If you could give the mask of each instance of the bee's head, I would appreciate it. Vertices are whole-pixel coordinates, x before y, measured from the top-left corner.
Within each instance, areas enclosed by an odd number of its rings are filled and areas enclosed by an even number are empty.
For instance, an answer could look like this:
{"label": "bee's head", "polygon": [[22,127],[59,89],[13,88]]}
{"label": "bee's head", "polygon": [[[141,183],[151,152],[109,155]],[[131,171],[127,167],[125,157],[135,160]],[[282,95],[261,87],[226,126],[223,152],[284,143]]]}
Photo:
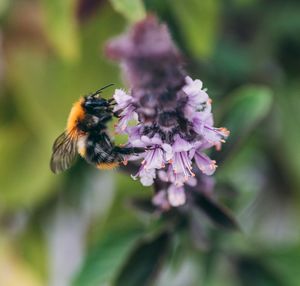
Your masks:
{"label": "bee's head", "polygon": [[97,111],[106,110],[110,105],[110,103],[105,99],[98,96],[97,97],[91,96],[86,96],[82,104],[83,108],[89,113],[93,113],[93,111]]}
{"label": "bee's head", "polygon": [[97,112],[106,110],[111,107],[111,100],[107,100],[101,97],[101,92],[105,89],[113,85],[114,84],[110,84],[84,97],[84,100],[82,104],[83,108],[89,113],[93,113],[92,114],[96,111]]}

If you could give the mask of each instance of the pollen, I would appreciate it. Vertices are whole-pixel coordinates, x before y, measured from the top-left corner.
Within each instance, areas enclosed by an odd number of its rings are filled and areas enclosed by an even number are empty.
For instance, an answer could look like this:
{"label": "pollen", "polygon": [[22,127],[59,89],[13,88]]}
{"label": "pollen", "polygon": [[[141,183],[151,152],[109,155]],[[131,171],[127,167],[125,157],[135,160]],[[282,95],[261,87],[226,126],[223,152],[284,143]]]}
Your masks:
{"label": "pollen", "polygon": [[223,133],[224,133],[224,134],[227,138],[230,134],[230,131],[226,128],[222,127],[218,129]]}
{"label": "pollen", "polygon": [[110,170],[115,168],[120,164],[117,162],[113,162],[111,163],[101,163],[96,166],[98,169],[103,170]]}

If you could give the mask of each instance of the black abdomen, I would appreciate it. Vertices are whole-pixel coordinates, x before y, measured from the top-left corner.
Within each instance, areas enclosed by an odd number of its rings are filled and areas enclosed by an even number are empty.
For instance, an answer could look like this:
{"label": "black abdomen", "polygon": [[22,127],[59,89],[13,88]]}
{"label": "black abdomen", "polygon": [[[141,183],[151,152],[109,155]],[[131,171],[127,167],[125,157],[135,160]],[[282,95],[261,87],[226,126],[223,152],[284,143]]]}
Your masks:
{"label": "black abdomen", "polygon": [[110,140],[109,136],[104,132],[103,132],[99,134],[94,134],[92,133],[88,136],[86,144],[86,158],[85,158],[89,163],[97,165],[103,163],[107,163],[120,162],[124,159],[121,155],[114,151],[114,145]]}

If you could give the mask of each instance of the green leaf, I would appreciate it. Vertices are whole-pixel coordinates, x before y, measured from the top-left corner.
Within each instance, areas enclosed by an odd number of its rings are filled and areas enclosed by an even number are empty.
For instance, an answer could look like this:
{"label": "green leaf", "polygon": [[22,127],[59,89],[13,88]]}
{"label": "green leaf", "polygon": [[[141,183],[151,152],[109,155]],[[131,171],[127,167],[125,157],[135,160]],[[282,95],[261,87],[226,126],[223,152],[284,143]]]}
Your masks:
{"label": "green leaf", "polygon": [[186,44],[191,53],[198,58],[206,58],[211,56],[214,50],[218,29],[219,21],[218,23],[220,6],[219,1],[203,0],[200,1],[196,0],[187,0],[185,1],[179,0],[170,1],[170,8],[175,15],[179,23],[179,28]]}
{"label": "green leaf", "polygon": [[115,10],[123,15],[128,21],[133,23],[143,19],[146,15],[146,12],[143,4],[141,0],[111,0],[111,3]]}
{"label": "green leaf", "polygon": [[231,212],[225,206],[221,205],[214,201],[212,199],[200,192],[195,191],[194,190],[193,195],[195,201],[195,205],[200,211],[204,212],[211,221],[215,224],[225,229],[230,230],[239,230],[239,227],[237,222]]}
{"label": "green leaf", "polygon": [[157,208],[153,204],[150,198],[143,198],[137,197],[129,200],[128,201],[129,206],[131,207],[138,212],[140,212],[146,214],[153,214],[156,212]]}
{"label": "green leaf", "polygon": [[281,148],[284,155],[281,159],[286,173],[291,184],[294,184],[296,190],[300,188],[300,178],[299,174],[300,166],[300,153],[294,151],[300,149],[300,133],[294,131],[299,129],[300,121],[300,117],[299,108],[300,104],[299,89],[300,87],[299,80],[295,79],[294,81],[289,81],[288,85],[284,86],[277,90],[276,95],[276,106],[278,109],[278,119],[281,125],[281,128],[284,133],[284,136],[280,136],[280,139],[277,147]]}
{"label": "green leaf", "polygon": [[134,286],[147,285],[154,280],[161,264],[166,255],[169,248],[170,240],[170,233],[164,232],[154,239],[150,241],[145,241],[138,246],[132,254],[119,275],[115,284],[117,286]]}
{"label": "green leaf", "polygon": [[280,274],[272,269],[266,264],[262,260],[262,258],[256,258],[244,256],[239,256],[237,257],[233,257],[232,260],[234,264],[236,273],[240,281],[240,285],[246,286],[250,286],[254,285],[259,286],[280,286],[287,285],[281,278]]}
{"label": "green leaf", "polygon": [[225,108],[225,115],[221,121],[223,126],[229,129],[230,135],[226,143],[222,146],[222,150],[212,155],[217,161],[219,163],[235,148],[240,145],[241,142],[245,140],[258,125],[266,116],[271,108],[272,100],[272,92],[268,87],[251,85],[242,87],[235,91],[231,98],[229,99]]}
{"label": "green leaf", "polygon": [[107,233],[103,240],[99,244],[98,246],[91,250],[79,273],[74,281],[73,286],[87,286],[110,285],[117,272],[123,264],[125,260],[139,236],[141,230],[124,227],[124,230],[117,230]]}
{"label": "green leaf", "polygon": [[281,280],[285,282],[285,286],[289,285],[291,286],[299,284],[300,278],[299,268],[300,262],[300,248],[297,242],[295,245],[287,247],[288,246],[280,247],[276,247],[265,253],[264,251],[263,256],[267,258],[270,263],[275,271],[280,271]]}
{"label": "green leaf", "polygon": [[75,7],[76,1],[70,0],[43,0],[42,2],[43,6],[43,10],[45,18],[45,26],[47,35],[52,43],[58,54],[64,59],[68,61],[72,61],[76,60],[79,56],[79,47],[78,34],[75,15]]}

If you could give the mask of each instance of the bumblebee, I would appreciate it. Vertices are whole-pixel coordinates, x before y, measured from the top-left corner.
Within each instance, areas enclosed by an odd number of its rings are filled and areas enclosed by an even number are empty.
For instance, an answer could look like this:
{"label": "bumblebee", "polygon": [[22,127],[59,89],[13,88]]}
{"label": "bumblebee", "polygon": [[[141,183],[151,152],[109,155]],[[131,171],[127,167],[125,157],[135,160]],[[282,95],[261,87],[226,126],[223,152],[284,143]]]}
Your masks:
{"label": "bumblebee", "polygon": [[111,120],[113,116],[118,116],[113,113],[114,99],[105,99],[100,96],[102,91],[106,88],[112,86],[112,83],[92,93],[79,99],[73,106],[68,117],[66,129],[54,142],[52,150],[53,151],[50,163],[50,167],[53,173],[59,173],[66,170],[72,166],[78,154],[88,162],[100,169],[111,169],[117,166],[124,160],[124,156],[145,152],[144,148],[124,147],[116,146],[111,140],[107,132],[107,122]]}

